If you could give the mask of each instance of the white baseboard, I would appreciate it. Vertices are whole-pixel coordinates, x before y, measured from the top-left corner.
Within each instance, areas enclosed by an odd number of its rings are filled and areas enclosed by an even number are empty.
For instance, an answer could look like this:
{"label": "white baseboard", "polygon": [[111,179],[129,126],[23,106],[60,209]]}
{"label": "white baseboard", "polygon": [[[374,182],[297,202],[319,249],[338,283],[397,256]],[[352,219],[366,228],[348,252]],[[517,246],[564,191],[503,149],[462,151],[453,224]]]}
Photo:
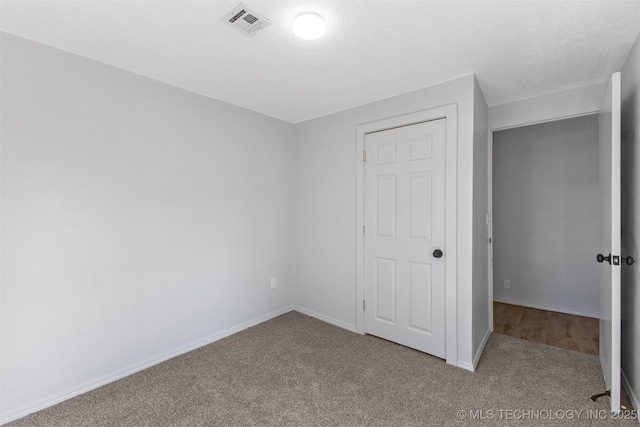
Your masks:
{"label": "white baseboard", "polygon": [[458,361],[457,367],[460,368],[464,369],[471,372],[475,372],[475,370],[473,364],[473,363]]}
{"label": "white baseboard", "polygon": [[316,318],[319,320],[323,321],[355,333],[357,333],[356,326],[347,323],[321,314],[300,306],[296,305],[294,308],[294,310],[306,315]]}
{"label": "white baseboard", "polygon": [[487,329],[487,330],[480,344],[473,357],[473,370],[474,372],[477,367],[478,363],[481,356],[488,340],[491,335],[491,329]]}
{"label": "white baseboard", "polygon": [[500,298],[494,296],[494,302],[509,304],[548,311],[551,311],[580,316],[594,318],[599,318],[599,314],[591,311],[577,309],[557,306],[550,306],[507,299],[508,298]]}
{"label": "white baseboard", "polygon": [[294,310],[294,306],[289,306],[246,322],[231,328],[164,353],[156,357],[135,365],[113,373],[57,394],[48,397],[39,401],[2,414],[0,420],[0,425],[5,424],[51,406],[92,390],[160,363],[172,358],[196,349],[214,342]]}
{"label": "white baseboard", "polygon": [[[630,383],[627,377],[623,371],[621,371],[621,376],[622,384],[630,400],[632,405],[635,410],[640,411],[640,398],[632,388]],[[640,424],[640,416],[638,420]]]}

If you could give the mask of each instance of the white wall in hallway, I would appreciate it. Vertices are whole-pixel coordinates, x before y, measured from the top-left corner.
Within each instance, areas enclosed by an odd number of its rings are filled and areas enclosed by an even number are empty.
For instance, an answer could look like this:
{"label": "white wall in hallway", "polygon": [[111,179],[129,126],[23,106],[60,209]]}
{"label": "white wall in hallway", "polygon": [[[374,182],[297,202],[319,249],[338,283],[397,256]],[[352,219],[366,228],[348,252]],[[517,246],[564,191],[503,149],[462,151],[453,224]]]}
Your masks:
{"label": "white wall in hallway", "polygon": [[[599,241],[598,122],[596,115],[575,118],[504,130],[493,133],[493,220],[494,300],[555,311],[598,317],[599,285],[599,266],[595,260]],[[510,289],[505,288],[504,280],[510,280]]]}

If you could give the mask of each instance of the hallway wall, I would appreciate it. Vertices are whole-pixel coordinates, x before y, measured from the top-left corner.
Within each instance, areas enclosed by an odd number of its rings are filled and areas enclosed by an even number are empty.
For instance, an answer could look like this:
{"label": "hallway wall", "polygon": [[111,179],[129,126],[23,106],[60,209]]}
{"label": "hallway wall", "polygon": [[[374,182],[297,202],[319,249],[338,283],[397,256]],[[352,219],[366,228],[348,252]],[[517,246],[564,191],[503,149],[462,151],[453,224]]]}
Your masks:
{"label": "hallway wall", "polygon": [[[598,318],[599,306],[599,270],[593,252],[599,245],[598,124],[597,114],[498,131],[493,133],[493,219],[494,301]],[[505,288],[505,280],[510,280],[510,289]]]}

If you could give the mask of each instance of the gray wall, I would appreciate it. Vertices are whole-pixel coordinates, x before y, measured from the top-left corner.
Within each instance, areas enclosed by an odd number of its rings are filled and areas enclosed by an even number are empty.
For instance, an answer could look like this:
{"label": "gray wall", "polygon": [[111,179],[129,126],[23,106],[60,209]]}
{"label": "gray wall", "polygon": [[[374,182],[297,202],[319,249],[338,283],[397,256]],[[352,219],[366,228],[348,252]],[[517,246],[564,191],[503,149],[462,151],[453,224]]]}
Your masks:
{"label": "gray wall", "polygon": [[[293,308],[293,163],[293,125],[175,88],[106,65],[7,34],[2,34],[2,108],[1,211],[2,219],[1,384],[2,400],[0,412],[5,420],[95,386],[135,370]],[[278,288],[271,290],[269,280],[278,277]]]}
{"label": "gray wall", "polygon": [[[598,129],[597,116],[591,115],[493,132],[494,300],[550,310],[598,317],[598,287],[599,275],[595,258],[599,244]],[[504,279],[511,280],[511,289],[504,289]]]}
{"label": "gray wall", "polygon": [[489,248],[488,243],[488,227],[486,219],[489,210],[488,205],[488,109],[485,99],[476,80],[474,86],[474,115],[473,176],[473,305],[473,333],[474,365],[478,362],[485,343],[489,336],[491,329],[489,314],[489,292],[488,259]]}
{"label": "gray wall", "polygon": [[622,69],[622,147],[621,179],[622,189],[622,250],[624,255],[631,255],[638,261],[632,266],[622,266],[622,359],[623,383],[636,409],[640,408],[640,241],[640,35]]}

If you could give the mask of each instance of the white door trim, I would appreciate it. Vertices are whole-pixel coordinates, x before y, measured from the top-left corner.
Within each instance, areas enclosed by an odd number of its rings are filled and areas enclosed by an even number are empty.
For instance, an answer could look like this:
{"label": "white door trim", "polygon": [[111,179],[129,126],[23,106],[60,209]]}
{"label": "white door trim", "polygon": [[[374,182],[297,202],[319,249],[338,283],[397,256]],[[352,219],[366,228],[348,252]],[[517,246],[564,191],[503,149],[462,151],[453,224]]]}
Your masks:
{"label": "white door trim", "polygon": [[488,243],[488,257],[487,261],[488,265],[488,310],[489,330],[492,334],[494,330],[494,315],[493,308],[494,298],[493,275],[493,203],[492,205],[493,197],[493,129],[489,129],[488,134],[488,175],[487,179],[488,185],[488,191],[487,195],[488,199]]}
{"label": "white door trim", "polygon": [[457,303],[457,161],[457,104],[450,104],[444,106],[368,123],[357,126],[356,163],[357,196],[356,201],[356,331],[364,335],[364,312],[363,308],[364,292],[364,239],[363,235],[364,219],[364,168],[363,155],[366,134],[398,127],[439,119],[446,118],[446,170],[445,174],[446,214],[445,236],[447,255],[445,259],[445,283],[446,363],[458,366]]}

